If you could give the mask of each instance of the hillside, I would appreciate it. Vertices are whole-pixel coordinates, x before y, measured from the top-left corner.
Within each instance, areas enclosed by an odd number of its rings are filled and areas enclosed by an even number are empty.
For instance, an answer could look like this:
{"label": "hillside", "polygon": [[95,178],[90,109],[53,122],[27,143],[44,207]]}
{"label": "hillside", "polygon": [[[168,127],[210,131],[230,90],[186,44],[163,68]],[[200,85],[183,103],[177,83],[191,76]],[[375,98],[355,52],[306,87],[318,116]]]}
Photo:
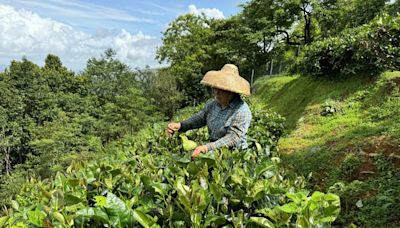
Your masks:
{"label": "hillside", "polygon": [[309,186],[310,190],[331,191],[340,195],[342,203],[342,211],[336,223],[343,224],[354,223],[362,227],[387,227],[399,225],[399,200],[397,196],[400,192],[398,168],[400,163],[400,123],[398,119],[400,112],[400,72],[387,72],[375,79],[352,78],[339,81],[315,80],[305,77],[293,76],[289,77],[261,78],[257,81],[255,86],[256,92],[255,101],[260,104],[284,116],[287,120],[287,130],[285,135],[278,144],[284,165],[292,170],[294,174],[307,176],[311,176]]}
{"label": "hillside", "polygon": [[[206,129],[194,130],[168,137],[165,133],[165,123],[160,122],[144,128],[134,135],[126,135],[118,141],[108,144],[103,153],[89,155],[83,154],[71,155],[67,167],[56,172],[55,176],[44,179],[31,174],[15,197],[9,197],[9,202],[0,215],[0,227],[163,227],[287,227],[296,225],[300,227],[322,226],[326,227],[333,223],[340,212],[340,198],[334,194],[317,191],[310,192],[305,188],[307,180],[303,177],[290,176],[280,165],[281,158],[276,157],[276,144],[283,130],[283,118],[276,114],[252,107],[253,124],[248,133],[250,145],[247,150],[231,150],[224,148],[204,154],[192,160],[191,155],[196,143],[209,141]],[[177,119],[184,119],[203,106],[180,110]]]}

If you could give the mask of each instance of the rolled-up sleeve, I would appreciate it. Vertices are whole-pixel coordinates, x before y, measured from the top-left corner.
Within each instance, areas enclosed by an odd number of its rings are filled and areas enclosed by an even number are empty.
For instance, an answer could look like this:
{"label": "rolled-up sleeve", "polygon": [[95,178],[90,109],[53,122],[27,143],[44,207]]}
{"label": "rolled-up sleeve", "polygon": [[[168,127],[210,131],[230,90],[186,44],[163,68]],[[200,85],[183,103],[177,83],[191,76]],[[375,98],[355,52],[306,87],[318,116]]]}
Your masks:
{"label": "rolled-up sleeve", "polygon": [[223,147],[230,147],[228,148],[234,147],[238,145],[240,141],[247,132],[252,118],[251,112],[248,110],[242,110],[237,113],[233,118],[231,123],[228,127],[227,134],[214,142],[211,142],[207,144],[206,145],[209,151],[217,149]]}

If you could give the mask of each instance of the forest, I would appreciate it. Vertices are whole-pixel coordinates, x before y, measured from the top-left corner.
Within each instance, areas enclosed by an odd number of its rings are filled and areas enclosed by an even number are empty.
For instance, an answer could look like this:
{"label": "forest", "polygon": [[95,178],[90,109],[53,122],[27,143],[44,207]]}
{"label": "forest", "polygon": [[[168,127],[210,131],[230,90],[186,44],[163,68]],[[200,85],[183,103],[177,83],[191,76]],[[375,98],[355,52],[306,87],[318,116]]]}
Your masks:
{"label": "forest", "polygon": [[[350,113],[360,106],[366,110],[369,123],[355,133],[360,141],[366,142],[371,135],[393,137],[392,143],[399,145],[396,137],[400,135],[395,118],[400,114],[399,77],[395,76],[400,69],[400,0],[250,0],[241,6],[240,13],[225,19],[213,19],[192,14],[181,15],[171,22],[162,34],[162,46],[158,48],[155,58],[169,66],[158,69],[133,69],[117,59],[115,51],[108,48],[101,57],[90,57],[81,73],[69,70],[58,56],[48,53],[43,66],[38,66],[25,57],[12,61],[0,75],[0,221],[0,227],[286,227],[398,227],[400,223],[398,162],[392,159],[399,150],[391,148],[392,160],[376,155],[375,166],[383,173],[369,179],[353,178],[356,168],[365,164],[352,154],[344,154],[339,171],[328,164],[339,157],[319,155],[297,153],[305,139],[295,134],[302,127],[301,120],[316,124],[319,117],[306,117],[307,111],[295,98],[317,102],[311,97],[302,97],[309,93],[321,98],[317,116],[333,118]],[[185,119],[202,108],[211,95],[207,88],[199,84],[206,71],[222,68],[226,62],[239,66],[241,74],[250,82],[254,77],[253,96],[246,98],[254,115],[249,134],[249,149],[245,151],[222,149],[192,161],[184,145],[187,138],[199,144],[209,139],[204,128],[168,138],[164,128],[168,121]],[[315,139],[331,144],[336,143],[324,138],[333,126],[325,124]],[[279,63],[279,77],[268,77],[271,62]],[[378,123],[381,128],[371,131],[370,125]],[[379,186],[385,193],[373,191]],[[336,140],[350,139],[351,135]]]}

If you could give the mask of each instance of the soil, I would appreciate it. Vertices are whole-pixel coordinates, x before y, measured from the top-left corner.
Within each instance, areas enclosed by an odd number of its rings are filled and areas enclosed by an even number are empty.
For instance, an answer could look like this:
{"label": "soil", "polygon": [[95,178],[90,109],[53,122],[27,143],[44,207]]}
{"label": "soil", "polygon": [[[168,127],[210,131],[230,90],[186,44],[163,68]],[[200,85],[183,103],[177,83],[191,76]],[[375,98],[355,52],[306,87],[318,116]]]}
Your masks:
{"label": "soil", "polygon": [[399,141],[394,139],[387,136],[376,136],[365,139],[365,143],[359,147],[358,151],[363,157],[363,161],[362,163],[349,179],[352,180],[365,180],[372,176],[377,172],[377,168],[374,164],[374,157],[382,155],[388,157],[393,163],[396,167],[400,168],[400,146]]}

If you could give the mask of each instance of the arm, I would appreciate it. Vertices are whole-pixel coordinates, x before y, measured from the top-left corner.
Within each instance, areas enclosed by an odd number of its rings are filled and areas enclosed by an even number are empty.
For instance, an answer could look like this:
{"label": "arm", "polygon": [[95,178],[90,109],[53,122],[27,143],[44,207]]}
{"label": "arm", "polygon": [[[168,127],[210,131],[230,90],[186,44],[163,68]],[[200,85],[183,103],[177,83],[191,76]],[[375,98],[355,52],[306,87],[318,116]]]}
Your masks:
{"label": "arm", "polygon": [[197,113],[192,116],[188,119],[180,123],[181,125],[179,129],[180,132],[183,132],[188,130],[200,128],[206,125],[207,121],[207,119],[206,121],[208,111],[211,104],[211,102],[207,102],[207,103],[203,109]]}

